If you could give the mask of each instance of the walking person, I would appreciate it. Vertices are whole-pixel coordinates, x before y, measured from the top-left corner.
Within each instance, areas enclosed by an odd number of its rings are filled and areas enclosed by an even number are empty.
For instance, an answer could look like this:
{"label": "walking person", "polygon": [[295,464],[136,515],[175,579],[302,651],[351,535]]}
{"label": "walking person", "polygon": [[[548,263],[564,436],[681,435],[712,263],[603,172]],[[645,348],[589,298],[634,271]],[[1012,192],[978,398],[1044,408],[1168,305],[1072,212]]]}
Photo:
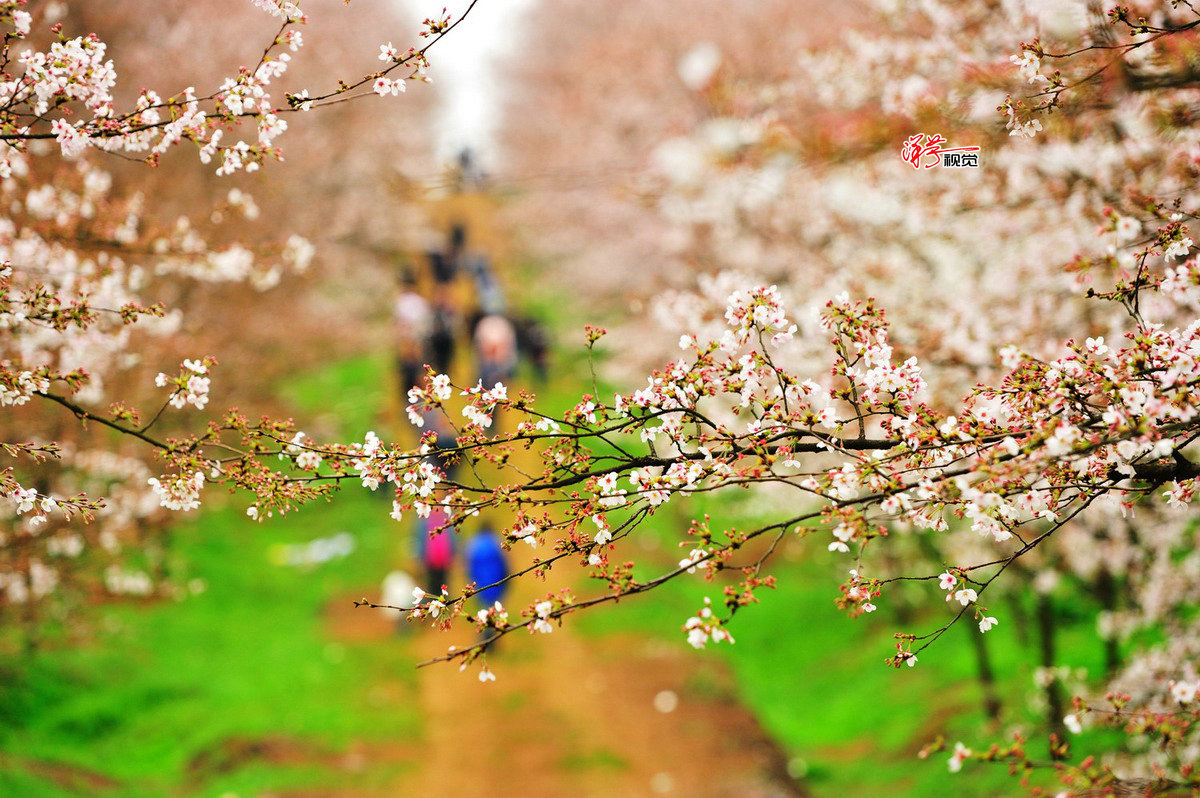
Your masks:
{"label": "walking person", "polygon": [[417,290],[417,281],[414,275],[406,270],[400,276],[400,292],[393,306],[394,334],[397,350],[397,371],[402,402],[406,402],[409,390],[419,385],[424,373],[424,366],[429,360],[429,346],[433,322],[433,313],[430,304]]}
{"label": "walking person", "polygon": [[467,262],[467,268],[474,280],[476,303],[479,316],[496,315],[505,313],[507,306],[505,294],[492,268],[490,259],[486,254],[478,253],[465,258]]}
{"label": "walking person", "polygon": [[426,418],[428,429],[434,432],[436,436],[431,450],[426,459],[441,470],[446,480],[453,482],[456,478],[459,462],[457,454],[449,451],[457,448],[457,437],[454,430],[444,416],[439,412],[427,414]]}
{"label": "walking person", "polygon": [[474,348],[477,359],[479,375],[485,388],[492,388],[496,382],[507,383],[515,373],[517,362],[517,344],[515,328],[510,320],[502,315],[492,314],[481,317],[475,327],[474,334]]}
{"label": "walking person", "polygon": [[533,370],[536,381],[540,384],[544,384],[548,378],[549,364],[549,337],[545,326],[535,318],[525,318],[517,323],[517,344],[520,355],[527,358]]}
{"label": "walking person", "polygon": [[433,507],[428,518],[418,518],[418,540],[420,559],[425,571],[425,583],[422,587],[426,592],[438,595],[448,583],[448,576],[454,560],[456,544],[456,531],[449,523],[449,519],[444,509],[440,507]]}
{"label": "walking person", "polygon": [[456,223],[451,227],[445,247],[439,250],[431,250],[426,253],[428,259],[431,275],[435,284],[439,287],[448,287],[455,281],[465,255],[465,246],[467,237],[466,228],[461,224]]}
{"label": "walking person", "polygon": [[467,227],[461,223],[455,223],[450,228],[447,245],[443,255],[451,280],[456,276],[459,270],[463,265],[463,261],[466,255]]}
{"label": "walking person", "polygon": [[408,613],[404,611],[411,609],[415,604],[413,592],[417,586],[412,577],[407,572],[400,570],[395,570],[388,573],[383,580],[381,591],[381,604],[385,605],[384,614],[395,622],[395,634],[401,635],[407,627],[406,621]]}
{"label": "walking person", "polygon": [[[475,596],[483,608],[490,608],[502,602],[507,590],[507,579],[510,575],[507,557],[498,535],[490,527],[485,526],[468,541],[464,552],[465,564],[469,581],[473,582],[479,591]],[[481,641],[485,642],[496,636],[494,630],[486,628],[481,631]]]}
{"label": "walking person", "polygon": [[449,374],[453,365],[460,318],[447,289],[440,289],[433,305],[428,340],[430,363],[438,373]]}

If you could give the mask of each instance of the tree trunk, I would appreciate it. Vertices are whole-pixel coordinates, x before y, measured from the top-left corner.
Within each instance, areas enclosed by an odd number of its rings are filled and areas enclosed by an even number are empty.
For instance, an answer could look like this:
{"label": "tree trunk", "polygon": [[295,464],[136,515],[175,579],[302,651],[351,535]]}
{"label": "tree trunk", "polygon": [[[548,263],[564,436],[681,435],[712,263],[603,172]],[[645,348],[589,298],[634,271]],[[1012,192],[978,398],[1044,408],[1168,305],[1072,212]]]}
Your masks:
{"label": "tree trunk", "polygon": [[[1118,594],[1116,581],[1113,575],[1106,568],[1102,568],[1097,577],[1095,587],[1096,594],[1100,604],[1110,616],[1116,611],[1118,603]],[[1116,635],[1110,633],[1103,639],[1104,653],[1104,665],[1106,675],[1111,676],[1119,669],[1121,663],[1118,641]]]}
{"label": "tree trunk", "polygon": [[[1052,674],[1055,664],[1055,620],[1052,600],[1049,595],[1039,595],[1037,599],[1037,619],[1040,641],[1040,664],[1048,675],[1044,689],[1047,702],[1047,723],[1049,734],[1056,735],[1059,742],[1065,740],[1065,729],[1063,724],[1064,710],[1064,703],[1061,686],[1057,677]],[[1057,759],[1053,746],[1050,754]]]}
{"label": "tree trunk", "polygon": [[990,657],[984,633],[980,631],[977,624],[968,622],[968,632],[971,638],[977,664],[978,676],[983,698],[983,707],[986,717],[992,721],[998,721],[1001,713],[1001,704],[996,690],[995,677],[990,661]]}
{"label": "tree trunk", "polygon": [[22,626],[22,638],[21,642],[23,655],[27,658],[33,657],[38,652],[40,641],[39,613],[37,603],[31,592],[21,610]]}
{"label": "tree trunk", "polygon": [[1030,645],[1029,617],[1021,597],[1015,593],[1009,593],[1007,597],[1009,606],[1008,612],[1019,644],[1023,649]]}

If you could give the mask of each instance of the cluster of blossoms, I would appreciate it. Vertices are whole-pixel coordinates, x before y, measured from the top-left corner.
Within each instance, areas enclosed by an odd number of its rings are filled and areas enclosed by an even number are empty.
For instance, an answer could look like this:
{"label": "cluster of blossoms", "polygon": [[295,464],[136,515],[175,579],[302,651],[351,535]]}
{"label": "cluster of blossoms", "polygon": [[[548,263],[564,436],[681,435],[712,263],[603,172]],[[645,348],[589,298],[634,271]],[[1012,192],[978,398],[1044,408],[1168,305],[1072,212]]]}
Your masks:
{"label": "cluster of blossoms", "polygon": [[746,343],[752,334],[764,334],[769,336],[772,344],[777,345],[790,340],[798,328],[788,320],[782,305],[780,293],[777,286],[755,288],[749,291],[735,290],[729,297],[725,314],[725,318],[729,328],[719,342],[722,350],[731,351]]}
{"label": "cluster of blossoms", "polygon": [[961,742],[957,742],[953,751],[948,761],[948,768],[951,773],[957,773],[961,771],[965,760],[969,759],[973,754],[972,750],[963,745]]}
{"label": "cluster of blossoms", "polygon": [[522,541],[532,548],[536,548],[539,544],[536,533],[538,531],[536,526],[532,524],[528,524],[519,529],[515,529],[510,532],[510,539],[516,541]]}
{"label": "cluster of blossoms", "polygon": [[104,586],[109,593],[115,595],[147,596],[154,591],[154,583],[149,574],[140,570],[128,570],[112,564],[104,572]]}
{"label": "cluster of blossoms", "polygon": [[179,474],[172,476],[165,476],[161,479],[154,477],[148,479],[147,483],[159,499],[162,506],[167,509],[184,512],[199,508],[201,491],[206,480],[203,472],[197,471],[190,475]]}
{"label": "cluster of blossoms", "polygon": [[[467,420],[469,424],[485,430],[492,426],[495,408],[501,403],[506,402],[508,398],[506,386],[500,383],[495,383],[491,389],[484,389],[481,382],[474,387],[462,392],[462,395],[469,397],[469,402],[462,408],[462,414]],[[434,392],[439,390],[435,385]]]}
{"label": "cluster of blossoms", "polygon": [[878,598],[881,593],[878,582],[860,577],[859,569],[849,569],[850,579],[843,586],[843,598],[839,600],[839,604],[842,608],[849,609],[852,616],[874,612],[879,608],[874,604],[873,599]]}
{"label": "cluster of blossoms", "polygon": [[271,15],[282,19],[286,22],[290,23],[303,21],[304,15],[298,4],[289,0],[253,0],[254,4]]}
{"label": "cluster of blossoms", "polygon": [[6,600],[10,603],[19,605],[38,600],[50,594],[59,583],[59,572],[54,568],[36,559],[29,562],[26,574],[11,572],[0,572],[0,587]]}
{"label": "cluster of blossoms", "polygon": [[435,374],[430,377],[428,387],[420,385],[412,387],[407,394],[408,405],[406,409],[407,416],[413,425],[419,428],[425,426],[424,414],[440,407],[442,403],[450,399],[453,393],[449,376],[444,374]]}
{"label": "cluster of blossoms", "polygon": [[693,647],[699,649],[705,647],[710,640],[715,643],[726,641],[732,644],[735,640],[724,627],[721,620],[714,615],[711,606],[711,600],[706,598],[704,607],[686,621],[683,627],[687,634],[687,642]]}
{"label": "cluster of blossoms", "polygon": [[286,454],[290,456],[296,467],[304,471],[315,471],[321,466],[323,459],[319,451],[315,449],[313,441],[305,435],[302,431],[298,431],[292,438],[286,449]]}
{"label": "cluster of blossoms", "polygon": [[210,380],[208,376],[208,367],[214,363],[212,357],[206,357],[199,360],[186,359],[182,362],[180,374],[173,378],[161,372],[155,377],[155,386],[160,387],[172,386],[172,393],[168,400],[170,406],[181,409],[190,404],[201,410],[207,405]]}
{"label": "cluster of blossoms", "polygon": [[397,96],[406,91],[406,83],[404,79],[397,80],[393,80],[383,77],[376,78],[372,86],[372,91],[381,96]]}
{"label": "cluster of blossoms", "polygon": [[[102,376],[120,384],[122,371],[138,366],[138,356],[129,351],[130,330],[135,323],[152,336],[170,335],[180,319],[140,300],[139,293],[152,286],[150,274],[185,274],[203,278],[207,272],[198,266],[210,256],[207,244],[193,233],[160,235],[141,218],[135,203],[122,202],[108,194],[112,182],[104,172],[81,165],[76,178],[32,188],[25,218],[16,212],[7,218],[0,246],[14,264],[0,278],[0,315],[7,333],[0,382],[13,386],[12,403],[26,404],[35,397],[61,406],[78,417],[154,441],[152,430],[162,410],[147,424],[139,424],[137,411],[123,402],[113,402],[106,413],[99,409],[110,390]],[[153,477],[139,460],[89,448],[87,435],[55,445],[25,444],[13,449],[42,464],[38,471],[44,493],[21,487],[11,474],[25,472],[25,463],[2,473],[3,489],[14,491],[13,528],[22,535],[0,543],[0,569],[14,585],[31,580],[29,553],[43,550],[46,557],[79,560],[59,569],[58,586],[74,589],[95,578],[113,595],[145,595],[150,589],[141,573],[122,564],[125,550],[136,556],[140,541],[162,521],[162,510],[183,511],[198,508],[206,473],[222,476],[212,465],[179,450],[172,475]],[[210,357],[184,360],[177,375],[160,374],[154,382],[170,391],[162,406],[208,408]],[[110,241],[109,250],[101,255],[62,246],[66,230],[72,239]],[[230,206],[250,209],[253,203],[246,195],[230,193]],[[79,517],[96,523],[65,534],[67,524]],[[123,257],[144,258],[147,251],[158,269],[127,262]],[[171,451],[172,443],[156,441],[162,452]],[[71,494],[82,489],[103,499]],[[24,178],[6,184],[11,192]],[[93,556],[79,557],[88,548]]]}
{"label": "cluster of blossoms", "polygon": [[377,75],[372,85],[372,91],[381,96],[396,96],[407,91],[407,81],[416,80],[427,83],[432,81],[426,73],[427,65],[422,51],[411,48],[403,54],[390,42],[380,46],[379,60],[389,64],[388,71],[398,65],[412,64],[412,71],[406,76],[394,79],[390,79],[382,74]]}
{"label": "cluster of blossoms", "polygon": [[29,513],[37,513],[31,516],[31,523],[35,525],[45,522],[47,516],[60,507],[53,497],[40,495],[36,489],[22,487],[14,481],[5,486],[4,494],[12,503],[15,514],[19,516]]}
{"label": "cluster of blossoms", "polygon": [[[70,592],[102,580],[105,567],[124,568],[122,561],[165,519],[163,509],[195,508],[200,500],[198,473],[213,476],[214,464],[197,455],[193,438],[170,456],[172,477],[153,476],[142,462],[122,452],[104,451],[112,442],[94,433],[114,427],[170,453],[174,445],[155,436],[156,423],[177,427],[188,422],[163,417],[166,407],[209,409],[209,371],[213,358],[185,359],[176,375],[160,374],[153,382],[169,392],[147,424],[129,402],[113,401],[119,391],[154,403],[140,370],[145,353],[159,350],[179,327],[181,316],[143,298],[161,290],[161,278],[257,282],[260,276],[300,267],[311,254],[311,245],[294,239],[273,260],[242,246],[216,252],[184,217],[164,231],[143,215],[141,198],[114,197],[110,175],[81,161],[44,184],[35,171],[12,177],[1,188],[13,201],[0,226],[0,316],[3,344],[0,356],[0,404],[47,415],[72,414],[90,424],[51,443],[3,443],[5,451],[16,460],[0,469],[0,491],[16,499],[5,513],[16,535],[0,541],[0,572],[28,581],[30,556],[76,558],[56,585]],[[256,205],[246,193],[234,190],[221,210],[253,217]],[[29,422],[14,416],[4,436],[9,442],[28,434],[20,428]],[[82,519],[92,525],[68,532],[68,524]],[[236,254],[237,269],[224,268],[233,260],[225,255]],[[96,556],[75,557],[87,548]]]}
{"label": "cluster of blossoms", "polygon": [[[947,592],[945,598],[946,602],[957,601],[963,608],[975,605],[979,598],[978,593],[973,587],[959,587],[959,579],[953,574],[947,571],[940,574],[938,578],[940,587]],[[996,626],[999,622],[997,618],[985,614],[985,609],[975,606],[974,611],[978,620],[978,625],[980,632],[986,633]]]}
{"label": "cluster of blossoms", "polygon": [[502,628],[506,626],[508,622],[508,612],[499,601],[495,601],[491,607],[487,607],[479,610],[476,615],[476,620],[481,627]]}
{"label": "cluster of blossoms", "polygon": [[1200,690],[1200,682],[1194,681],[1173,681],[1170,685],[1171,696],[1180,704],[1189,704],[1195,700]]}
{"label": "cluster of blossoms", "polygon": [[[33,17],[16,2],[0,4],[0,24],[12,27],[3,42],[5,62],[20,66],[23,71],[0,82],[1,116],[9,131],[0,159],[0,179],[27,171],[26,141],[53,136],[65,158],[78,158],[90,148],[126,153],[155,164],[166,151],[186,140],[195,143],[202,163],[218,158],[217,175],[256,171],[265,159],[281,157],[274,140],[288,128],[283,114],[309,109],[322,102],[354,95],[354,89],[372,87],[375,93],[397,95],[405,90],[407,79],[427,80],[424,50],[411,49],[402,55],[389,44],[382,47],[380,58],[389,63],[383,72],[312,97],[307,89],[287,94],[283,105],[272,95],[272,86],[287,72],[292,55],[304,42],[297,27],[309,21],[298,3],[288,0],[253,0],[254,5],[282,21],[282,27],[253,68],[243,67],[206,96],[191,86],[169,97],[144,89],[130,109],[119,108],[116,100],[118,76],[112,59],[107,58],[107,44],[93,34],[68,39],[61,35],[44,51],[14,49],[31,34]],[[254,136],[239,141],[225,140],[238,133],[243,121],[253,121]],[[405,68],[410,73],[399,79],[387,78],[387,74]],[[437,32],[438,37],[450,27],[448,23]]]}
{"label": "cluster of blossoms", "polygon": [[44,376],[39,376],[27,370],[0,375],[0,379],[7,378],[11,385],[6,385],[0,382],[0,406],[21,406],[30,400],[32,394],[39,393],[45,393],[49,388],[49,380]]}
{"label": "cluster of blossoms", "polygon": [[540,633],[547,634],[553,632],[553,627],[550,622],[555,607],[553,602],[549,601],[541,601],[534,605],[533,609],[534,617],[533,623],[530,626],[531,633]]}
{"label": "cluster of blossoms", "polygon": [[410,611],[410,617],[416,619],[427,618],[436,625],[439,619],[449,615],[445,601],[445,594],[434,594],[428,593],[423,589],[418,587],[413,589],[412,594],[415,605]]}

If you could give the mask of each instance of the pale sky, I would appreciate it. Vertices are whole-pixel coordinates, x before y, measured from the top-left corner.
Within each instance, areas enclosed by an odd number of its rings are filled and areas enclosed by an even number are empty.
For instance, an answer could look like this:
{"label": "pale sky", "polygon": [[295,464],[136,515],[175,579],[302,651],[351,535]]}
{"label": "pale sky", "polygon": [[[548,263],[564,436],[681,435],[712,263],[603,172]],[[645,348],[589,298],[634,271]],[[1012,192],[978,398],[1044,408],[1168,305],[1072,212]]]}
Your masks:
{"label": "pale sky", "polygon": [[[538,0],[480,0],[467,18],[430,51],[431,75],[439,100],[439,109],[433,121],[438,156],[450,161],[465,146],[472,148],[485,168],[492,170],[496,167],[496,150],[494,143],[506,82],[499,70],[499,58],[512,51],[523,16]],[[456,19],[469,5],[469,0],[394,0],[417,21],[438,14],[444,6]]]}

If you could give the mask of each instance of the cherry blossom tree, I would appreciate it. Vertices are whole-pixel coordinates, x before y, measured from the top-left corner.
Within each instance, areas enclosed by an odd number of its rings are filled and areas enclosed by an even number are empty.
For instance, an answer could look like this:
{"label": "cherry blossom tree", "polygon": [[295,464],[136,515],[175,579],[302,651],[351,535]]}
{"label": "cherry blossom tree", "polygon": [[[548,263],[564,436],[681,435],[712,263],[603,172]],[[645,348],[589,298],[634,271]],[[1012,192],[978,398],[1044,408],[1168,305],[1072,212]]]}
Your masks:
{"label": "cherry blossom tree", "polygon": [[[405,152],[391,136],[420,140],[415,130],[377,131],[382,114],[355,115],[369,100],[320,111],[305,128],[330,135],[323,119],[335,120],[348,152],[316,162],[307,129],[295,131],[294,184],[254,175],[269,193],[257,200],[211,160],[173,156],[181,143],[210,147],[223,167],[221,136],[301,111],[270,89],[282,86],[282,70],[301,43],[302,15],[267,16],[247,2],[243,21],[235,9],[221,11],[268,39],[249,52],[277,66],[255,77],[253,69],[210,84],[254,86],[255,103],[232,115],[218,90],[194,101],[165,100],[142,116],[119,109],[144,105],[145,92],[126,103],[130,86],[188,78],[179,65],[137,59],[129,36],[145,14],[141,4],[110,4],[100,16],[88,5],[10,3],[4,8],[8,70],[3,198],[2,279],[4,417],[0,434],[9,461],[2,469],[6,528],[0,548],[0,613],[24,621],[26,642],[37,639],[39,620],[62,611],[45,599],[73,592],[144,595],[181,589],[165,579],[162,536],[172,513],[195,507],[180,493],[181,475],[164,475],[153,457],[214,412],[207,389],[215,376],[213,396],[246,408],[277,410],[279,403],[262,396],[286,365],[248,358],[238,337],[271,348],[270,302],[292,301],[305,311],[287,329],[287,340],[328,356],[338,350],[338,340],[316,316],[330,312],[313,299],[298,303],[296,284],[310,288],[339,270],[328,264],[316,278],[309,269],[315,246],[299,234],[263,234],[254,223],[270,213],[289,220],[329,252],[352,250],[360,279],[374,249],[396,247],[395,240],[345,241],[346,230],[368,229],[404,216],[396,201],[376,196],[352,202],[339,187],[326,192],[336,209],[313,209],[288,198],[335,173],[367,192],[389,177],[376,156],[362,160],[367,130],[374,146]],[[418,82],[426,81],[424,48],[390,56],[388,43],[360,52],[359,65],[376,73],[338,84],[340,99],[377,97],[370,84],[381,75],[397,81],[403,61],[420,67],[403,73]],[[191,31],[189,42],[233,63],[246,53],[245,38],[206,33],[215,9],[200,2],[173,20],[178,31]],[[300,79],[323,83],[346,66],[337,38],[354,39],[343,25],[316,33],[318,69],[298,61]],[[50,133],[58,116],[88,140],[80,153],[67,153]],[[114,35],[131,57],[108,60],[105,36],[69,36],[94,25]],[[456,22],[433,19],[413,35],[427,47]],[[173,139],[165,122],[187,117],[193,133]],[[428,107],[419,96],[405,100],[418,116]],[[274,144],[254,157],[281,157]],[[205,353],[220,351],[224,371]],[[243,175],[260,161],[245,161]],[[340,335],[356,327],[348,318]]]}
{"label": "cherry blossom tree", "polygon": [[[828,338],[819,324],[830,296],[874,297],[887,311],[896,368],[910,355],[919,358],[927,403],[957,427],[968,404],[1000,408],[1026,358],[1045,364],[1053,385],[1063,353],[1130,351],[1120,342],[1193,327],[1196,307],[1180,293],[1180,275],[1190,274],[1192,189],[1187,105],[1195,89],[1188,62],[1195,15],[1184,3],[1093,9],[1081,3],[879,3],[874,17],[815,26],[788,20],[811,12],[797,4],[767,3],[734,22],[732,11],[701,6],[667,60],[652,61],[640,127],[626,117],[606,126],[597,107],[577,141],[539,137],[537,125],[522,130],[537,158],[529,203],[549,230],[529,233],[596,295],[606,289],[596,276],[628,262],[663,286],[657,294],[637,298],[668,332],[656,348],[647,324],[634,321],[615,331],[622,357],[613,378],[628,381],[633,364],[671,357],[665,342],[721,340],[725,319],[712,309],[756,281],[795,298],[796,339],[773,359],[816,381],[830,373]],[[1171,780],[1153,768],[1180,769],[1195,744],[1182,742],[1194,714],[1167,686],[1193,684],[1194,654],[1168,664],[1159,650],[1138,651],[1123,664],[1116,641],[1153,628],[1177,641],[1191,639],[1193,522],[1173,504],[1191,469],[1187,437],[1148,458],[1167,470],[1142,482],[1146,495],[1170,485],[1165,502],[1097,499],[1064,523],[1018,543],[1019,558],[1011,560],[1013,540],[968,506],[969,525],[951,523],[917,547],[904,545],[906,523],[886,523],[888,552],[918,555],[898,564],[878,549],[873,569],[855,561],[855,580],[884,566],[904,578],[933,562],[1002,564],[1009,579],[986,580],[987,594],[953,568],[925,577],[946,587],[949,607],[970,607],[987,596],[992,609],[972,612],[982,631],[1019,618],[1002,612],[1006,581],[1015,596],[1033,582],[1047,716],[1059,738],[1104,712],[1070,713],[1054,654],[1054,586],[1062,580],[1094,594],[1104,610],[1096,620],[1115,694],[1137,693],[1140,711],[1168,713],[1184,730],[1158,753],[1124,762],[1125,775],[1164,790]],[[621,61],[570,61],[551,49],[529,70],[529,106],[566,104],[573,86],[619,79]],[[637,48],[638,35],[660,42],[673,22],[590,4],[573,15],[627,15],[597,52]],[[607,156],[622,136],[638,136],[639,169],[592,191],[580,158]],[[566,12],[541,39],[577,47],[584,30]],[[948,167],[931,151],[978,150],[979,169]],[[537,175],[558,168],[563,191],[537,191]],[[1108,776],[1068,772],[1080,784]],[[854,553],[856,537],[829,542]],[[1110,690],[1091,684],[1088,695],[1098,698]],[[851,406],[852,436],[862,414]],[[842,588],[859,598],[853,579]]]}
{"label": "cherry blossom tree", "polygon": [[[255,5],[276,19],[280,26],[253,67],[244,66],[205,94],[190,86],[165,97],[153,90],[142,90],[129,107],[120,106],[116,96],[117,74],[104,42],[93,34],[68,38],[57,20],[49,27],[54,39],[42,50],[23,46],[33,30],[34,19],[22,0],[12,0],[0,6],[0,21],[12,30],[5,35],[4,62],[20,68],[20,74],[4,83],[4,156],[0,161],[0,175],[6,177],[24,168],[21,152],[30,141],[53,139],[66,157],[76,157],[90,148],[132,155],[154,165],[168,149],[185,141],[194,144],[203,163],[218,159],[217,175],[258,170],[264,159],[282,157],[274,142],[287,128],[286,116],[369,94],[395,96],[404,92],[409,81],[426,80],[427,51],[467,15],[453,21],[448,14],[426,20],[419,36],[429,41],[402,52],[390,42],[379,45],[377,60],[383,62],[378,70],[352,81],[339,80],[336,86],[313,95],[306,89],[273,98],[273,87],[288,70],[293,56],[303,46],[302,26],[308,19],[297,3],[286,0],[255,0]],[[65,3],[48,3],[39,10],[47,23],[66,14]],[[255,136],[232,141],[244,125],[252,126]]]}

